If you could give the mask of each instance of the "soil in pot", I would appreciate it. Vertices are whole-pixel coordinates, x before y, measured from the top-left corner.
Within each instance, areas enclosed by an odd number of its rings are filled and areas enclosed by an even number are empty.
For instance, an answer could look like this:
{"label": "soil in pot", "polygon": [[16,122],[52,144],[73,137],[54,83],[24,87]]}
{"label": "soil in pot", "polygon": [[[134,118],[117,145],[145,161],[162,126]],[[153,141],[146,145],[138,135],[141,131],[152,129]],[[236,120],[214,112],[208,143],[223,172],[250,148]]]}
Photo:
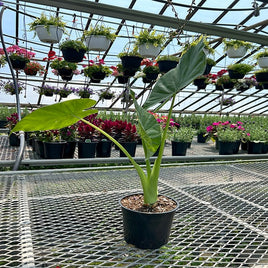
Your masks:
{"label": "soil in pot", "polygon": [[167,243],[169,238],[170,231],[174,215],[178,207],[178,203],[174,200],[168,197],[163,196],[159,196],[157,203],[152,206],[143,206],[143,194],[136,194],[125,197],[120,200],[120,203],[123,215],[124,233],[124,237],[126,242],[134,245],[139,248],[146,249],[154,249],[159,248]]}

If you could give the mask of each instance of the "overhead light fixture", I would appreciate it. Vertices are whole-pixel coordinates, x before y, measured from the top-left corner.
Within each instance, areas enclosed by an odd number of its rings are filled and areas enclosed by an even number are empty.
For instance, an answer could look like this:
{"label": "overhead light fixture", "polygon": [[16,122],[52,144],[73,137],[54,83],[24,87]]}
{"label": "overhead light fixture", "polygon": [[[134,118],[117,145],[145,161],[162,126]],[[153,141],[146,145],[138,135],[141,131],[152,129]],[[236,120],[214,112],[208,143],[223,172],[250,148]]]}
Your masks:
{"label": "overhead light fixture", "polygon": [[254,9],[254,16],[256,17],[260,15],[260,12],[258,2],[257,4],[256,0],[253,1],[255,2],[252,2],[252,6]]}

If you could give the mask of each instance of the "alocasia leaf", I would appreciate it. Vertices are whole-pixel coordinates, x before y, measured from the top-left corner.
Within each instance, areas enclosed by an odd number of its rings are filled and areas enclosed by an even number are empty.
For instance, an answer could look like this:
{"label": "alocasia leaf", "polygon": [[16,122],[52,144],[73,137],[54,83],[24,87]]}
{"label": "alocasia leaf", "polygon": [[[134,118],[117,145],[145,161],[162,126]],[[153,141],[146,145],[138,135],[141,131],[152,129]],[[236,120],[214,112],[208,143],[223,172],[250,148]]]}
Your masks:
{"label": "alocasia leaf", "polygon": [[16,124],[16,126],[11,130],[14,132],[22,130],[27,132],[30,131],[39,131],[55,129],[60,129],[64,127],[69,126],[75,123],[81,119],[91,114],[97,113],[97,109],[90,109],[96,102],[95,100],[87,99],[74,99],[51,105],[40,108],[36,110],[29,114]]}
{"label": "alocasia leaf", "polygon": [[174,94],[178,92],[189,84],[198,76],[203,74],[206,64],[206,57],[204,51],[203,53],[204,44],[201,40],[196,46],[192,46],[182,57],[177,67],[167,73],[160,78],[157,82],[153,88],[150,95],[146,101],[143,106],[146,109],[155,105],[161,102],[171,98]]}
{"label": "alocasia leaf", "polygon": [[153,155],[155,153],[159,146],[161,142],[161,127],[152,114],[142,108],[137,102],[134,96],[134,92],[131,92],[131,96],[132,96],[135,107],[138,117],[138,131],[141,137],[145,151],[145,158],[147,159]]}

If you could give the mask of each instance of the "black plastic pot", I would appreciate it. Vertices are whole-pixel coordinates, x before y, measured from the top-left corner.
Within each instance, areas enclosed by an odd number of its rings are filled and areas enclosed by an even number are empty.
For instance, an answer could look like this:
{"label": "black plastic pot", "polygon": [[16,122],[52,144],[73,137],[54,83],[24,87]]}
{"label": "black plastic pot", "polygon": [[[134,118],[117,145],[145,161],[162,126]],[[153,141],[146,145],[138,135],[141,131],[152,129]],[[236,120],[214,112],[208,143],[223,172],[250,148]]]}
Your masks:
{"label": "black plastic pot", "polygon": [[259,142],[259,143],[252,142],[248,142],[248,154],[262,154],[263,147],[263,143]]}
{"label": "black plastic pot", "polygon": [[96,147],[97,143],[95,142],[90,142],[88,143],[80,141],[78,143],[78,158],[94,158],[96,153]]}
{"label": "black plastic pot", "polygon": [[236,154],[240,151],[239,150],[241,142],[240,140],[239,140],[235,142],[233,146],[233,153]]}
{"label": "black plastic pot", "polygon": [[8,122],[7,120],[0,120],[0,128],[6,128],[6,126]]}
{"label": "black plastic pot", "polygon": [[267,154],[268,152],[268,143],[264,143],[262,147],[262,152],[263,154]]}
{"label": "black plastic pot", "polygon": [[182,142],[172,141],[172,156],[185,156],[186,154],[187,149],[188,147],[188,143],[184,142]]}
{"label": "black plastic pot", "polygon": [[[133,158],[135,155],[137,143],[135,142],[122,142],[121,144],[127,151]],[[126,157],[126,156],[120,149],[120,157]]]}
{"label": "black plastic pot", "polygon": [[193,82],[194,85],[198,87],[198,89],[205,89],[207,85],[206,80],[207,79],[195,79]]}
{"label": "black plastic pot", "polygon": [[174,200],[177,204],[176,208],[170,211],[162,213],[147,213],[135,211],[125,208],[121,203],[122,198],[120,201],[120,204],[123,215],[124,237],[125,241],[130,244],[134,245],[138,248],[145,249],[155,249],[159,248],[164,245],[168,242],[170,233],[171,227],[175,213],[178,208],[178,203]]}
{"label": "black plastic pot", "polygon": [[117,79],[118,79],[118,83],[121,84],[126,84],[128,81],[129,77],[125,76],[118,76]]}
{"label": "black plastic pot", "polygon": [[264,72],[262,73],[257,73],[255,74],[257,82],[262,82],[260,83],[264,82],[268,82],[268,72]]}
{"label": "black plastic pot", "polygon": [[81,50],[77,51],[76,49],[70,48],[65,48],[67,49],[62,49],[63,56],[66,61],[71,62],[75,62],[75,63],[83,61],[84,55],[86,51],[85,50]]}
{"label": "black plastic pot", "polygon": [[157,79],[158,75],[158,73],[147,73],[146,76],[147,79],[152,81]]}
{"label": "black plastic pot", "polygon": [[136,72],[139,68],[142,60],[142,58],[137,56],[124,56],[120,58],[122,63],[124,76],[131,77],[129,76],[134,76]]}
{"label": "black plastic pot", "polygon": [[110,141],[101,141],[97,143],[96,150],[96,156],[99,157],[110,157],[111,155],[111,150],[112,142]]}
{"label": "black plastic pot", "polygon": [[44,145],[43,141],[35,140],[35,144],[36,152],[40,158],[45,158],[44,149]]}
{"label": "black plastic pot", "polygon": [[64,151],[63,158],[74,158],[74,154],[76,147],[76,141],[70,141],[66,143]]}
{"label": "black plastic pot", "polygon": [[173,69],[177,66],[178,62],[177,61],[165,60],[161,60],[157,62],[159,63],[158,64],[160,72],[161,73],[166,73],[172,69]]}
{"label": "black plastic pot", "polygon": [[197,135],[197,142],[200,143],[206,143],[207,137],[208,136],[203,137],[205,136],[203,135],[207,133],[201,133]]}
{"label": "black plastic pot", "polygon": [[91,78],[92,78],[96,80],[102,80],[106,77],[106,73],[101,71],[93,73]]}
{"label": "black plastic pot", "polygon": [[12,146],[20,146],[20,140],[19,136],[14,133],[12,133],[9,137],[9,145]]}
{"label": "black plastic pot", "polygon": [[22,69],[24,69],[26,65],[26,60],[10,59],[12,67],[17,70]]}
{"label": "black plastic pot", "polygon": [[234,150],[234,142],[226,142],[220,141],[218,142],[219,144],[219,155],[232,155]]}
{"label": "black plastic pot", "polygon": [[214,65],[211,65],[207,64],[204,72],[203,75],[208,75],[209,74],[211,70]]}
{"label": "black plastic pot", "polygon": [[72,75],[73,72],[72,69],[64,68],[60,68],[62,69],[58,69],[58,74],[61,76],[68,76]]}
{"label": "black plastic pot", "polygon": [[234,83],[232,82],[227,82],[229,83],[224,83],[223,86],[224,89],[232,89],[234,87]]}
{"label": "black plastic pot", "polygon": [[48,97],[52,97],[53,96],[53,92],[44,92],[44,95]]}
{"label": "black plastic pot", "polygon": [[228,70],[229,76],[231,79],[242,79],[244,76],[245,75],[238,72],[232,70]]}
{"label": "black plastic pot", "polygon": [[60,142],[44,142],[44,154],[46,159],[62,159],[64,154],[65,144],[66,146],[66,141],[62,141]]}

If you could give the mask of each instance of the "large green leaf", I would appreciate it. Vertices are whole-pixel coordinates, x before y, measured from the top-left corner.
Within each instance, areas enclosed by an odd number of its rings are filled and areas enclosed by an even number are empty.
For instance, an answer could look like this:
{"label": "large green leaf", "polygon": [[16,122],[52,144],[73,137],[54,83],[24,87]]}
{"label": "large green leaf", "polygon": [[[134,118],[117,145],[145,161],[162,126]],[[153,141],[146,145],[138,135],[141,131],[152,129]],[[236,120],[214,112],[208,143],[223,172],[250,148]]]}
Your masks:
{"label": "large green leaf", "polygon": [[147,159],[153,155],[156,151],[160,145],[161,141],[161,127],[152,114],[142,108],[137,102],[134,96],[134,92],[131,92],[131,93],[138,117],[138,131],[141,137],[144,149],[145,157]]}
{"label": "large green leaf", "polygon": [[159,79],[153,88],[150,95],[146,101],[143,106],[146,109],[161,102],[171,98],[174,94],[178,92],[189,84],[198,76],[203,74],[206,64],[206,57],[203,50],[204,44],[201,40],[196,46],[192,46],[182,57],[176,68],[175,68],[164,75]]}
{"label": "large green leaf", "polygon": [[64,127],[69,126],[75,123],[81,119],[91,114],[97,113],[97,109],[87,109],[91,107],[97,102],[90,99],[74,99],[55,104],[40,108],[34,111],[25,117],[19,122],[16,125],[11,131],[14,132],[22,130],[27,132],[30,131],[38,131],[56,129],[60,129]]}

